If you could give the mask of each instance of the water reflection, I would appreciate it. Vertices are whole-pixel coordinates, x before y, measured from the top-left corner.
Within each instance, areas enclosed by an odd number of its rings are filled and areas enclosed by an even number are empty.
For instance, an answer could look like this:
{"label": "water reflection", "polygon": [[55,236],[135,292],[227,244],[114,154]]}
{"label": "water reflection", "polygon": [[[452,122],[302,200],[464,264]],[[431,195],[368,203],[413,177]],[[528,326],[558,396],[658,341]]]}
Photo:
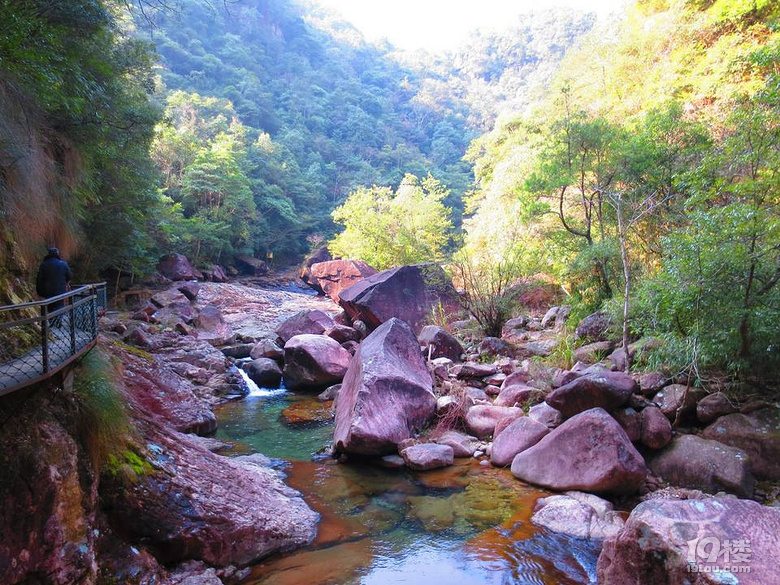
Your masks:
{"label": "water reflection", "polygon": [[306,549],[258,564],[243,584],[361,584],[365,585],[443,583],[448,585],[495,584],[571,584],[594,583],[598,545],[547,531],[531,525],[530,519],[536,499],[548,493],[516,481],[508,471],[481,466],[474,460],[458,460],[449,468],[428,472],[391,470],[370,464],[340,464],[326,457],[312,462],[312,456],[331,440],[332,423],[284,424],[280,413],[292,404],[315,400],[309,396],[287,393],[265,398],[252,398],[222,406],[217,413],[220,425],[219,438],[238,441],[248,450],[260,452],[270,457],[286,459],[287,483],[302,492],[310,506],[322,515],[316,540]]}

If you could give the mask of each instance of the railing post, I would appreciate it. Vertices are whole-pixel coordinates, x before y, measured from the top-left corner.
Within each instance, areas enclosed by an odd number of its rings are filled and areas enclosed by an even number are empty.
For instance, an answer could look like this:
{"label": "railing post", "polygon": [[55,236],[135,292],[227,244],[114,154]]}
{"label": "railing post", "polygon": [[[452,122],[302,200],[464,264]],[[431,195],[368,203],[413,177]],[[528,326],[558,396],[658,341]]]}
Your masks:
{"label": "railing post", "polygon": [[48,309],[48,305],[44,304],[42,307],[42,318],[43,316],[41,332],[42,330],[42,359],[43,373],[49,372],[49,362],[48,339],[49,330]]}
{"label": "railing post", "polygon": [[98,326],[98,308],[97,295],[95,290],[93,288],[92,295],[91,303],[92,311],[92,337],[93,341],[97,336]]}
{"label": "railing post", "polygon": [[70,340],[71,346],[71,355],[75,355],[76,351],[75,318],[75,313],[76,309],[75,305],[72,301],[70,304],[69,317]]}

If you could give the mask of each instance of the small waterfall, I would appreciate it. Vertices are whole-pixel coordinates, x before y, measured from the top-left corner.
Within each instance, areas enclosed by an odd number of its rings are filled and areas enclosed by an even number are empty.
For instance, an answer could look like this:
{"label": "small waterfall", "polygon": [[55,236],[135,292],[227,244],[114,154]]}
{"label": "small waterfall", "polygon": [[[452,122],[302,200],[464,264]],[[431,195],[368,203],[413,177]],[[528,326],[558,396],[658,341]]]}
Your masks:
{"label": "small waterfall", "polygon": [[238,367],[236,369],[241,377],[245,386],[249,391],[247,397],[271,397],[281,395],[287,392],[283,382],[280,382],[280,388],[261,388],[253,381],[249,377],[245,371],[242,368]]}

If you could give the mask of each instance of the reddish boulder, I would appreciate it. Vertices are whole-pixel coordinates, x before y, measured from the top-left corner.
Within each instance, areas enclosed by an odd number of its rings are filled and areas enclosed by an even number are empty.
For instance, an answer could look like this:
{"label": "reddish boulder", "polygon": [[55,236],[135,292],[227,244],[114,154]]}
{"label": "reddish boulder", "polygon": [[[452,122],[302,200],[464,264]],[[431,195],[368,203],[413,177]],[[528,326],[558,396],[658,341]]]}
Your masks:
{"label": "reddish boulder", "polygon": [[274,387],[278,385],[282,378],[282,370],[274,359],[260,357],[253,360],[244,365],[243,368],[251,380],[261,387]]}
{"label": "reddish boulder", "polygon": [[362,320],[370,329],[376,327],[394,317],[406,322],[417,332],[420,331],[425,321],[430,318],[432,311],[440,306],[447,315],[459,310],[458,296],[450,281],[440,266],[433,264],[420,264],[391,269],[371,276],[342,291],[339,295],[339,303],[353,320]]}
{"label": "reddish boulder", "polygon": [[614,346],[610,341],[598,341],[576,348],[573,353],[573,357],[577,361],[589,364],[599,361],[605,357],[611,352]]}
{"label": "reddish boulder", "polygon": [[636,442],[641,439],[642,431],[642,423],[641,414],[632,408],[628,407],[616,410],[611,413],[613,417],[618,422],[632,442]]}
{"label": "reddish boulder", "polygon": [[496,426],[501,420],[510,417],[517,418],[523,416],[523,411],[521,408],[489,405],[477,405],[471,407],[466,414],[466,425],[468,429],[479,438],[485,438],[494,434]]}
{"label": "reddish boulder", "polygon": [[453,448],[447,445],[430,443],[409,446],[400,453],[406,465],[411,469],[420,471],[434,469],[448,466],[454,464],[454,453]]}
{"label": "reddish boulder", "polygon": [[641,431],[640,442],[644,445],[652,449],[660,449],[667,445],[672,439],[672,428],[669,421],[659,408],[655,407],[646,407],[641,412]]}
{"label": "reddish boulder", "polygon": [[365,339],[359,347],[346,373],[336,405],[336,417],[334,433],[334,452],[339,453],[353,453],[367,455],[380,455],[394,452],[401,441],[409,438],[433,416],[436,408],[436,398],[432,390],[432,378],[420,353],[417,339],[407,323],[392,317]]}
{"label": "reddish boulder", "polygon": [[494,364],[485,364],[473,362],[468,362],[454,366],[450,369],[450,373],[459,379],[478,378],[483,378],[491,376],[497,372],[497,366]]}
{"label": "reddish boulder", "polygon": [[528,417],[524,416],[516,419],[499,433],[494,439],[492,447],[490,460],[493,465],[503,467],[511,464],[515,456],[536,444],[546,435],[550,432],[546,426]]}
{"label": "reddish boulder", "polygon": [[630,375],[624,373],[603,371],[599,373],[584,375],[559,388],[554,390],[547,396],[546,401],[552,407],[560,411],[565,418],[569,417],[592,408],[603,408],[607,410],[616,410],[627,403],[636,387],[636,383]]}
{"label": "reddish boulder", "polygon": [[335,325],[323,333],[324,334],[342,344],[348,342],[359,342],[361,336],[359,332],[352,327],[336,324]]}
{"label": "reddish boulder", "polygon": [[255,276],[261,276],[267,274],[269,271],[267,264],[263,260],[247,255],[238,255],[234,257],[238,268],[243,273]]}
{"label": "reddish boulder", "polygon": [[752,497],[755,485],[755,481],[750,471],[749,458],[745,452],[733,447],[729,447],[719,442],[705,439],[692,435],[682,435],[673,440],[669,446],[648,461],[648,465],[653,473],[675,486],[698,489],[711,493],[715,493],[722,490],[744,497]]}
{"label": "reddish boulder", "polygon": [[613,323],[611,318],[606,312],[598,311],[581,320],[575,330],[575,340],[584,340],[594,342],[607,340]]}
{"label": "reddish boulder", "polygon": [[284,484],[280,473],[268,467],[267,459],[257,456],[226,458],[212,453],[181,435],[160,429],[150,439],[155,445],[144,457],[151,463],[150,472],[137,475],[134,482],[121,483],[121,475],[105,478],[101,490],[113,524],[120,526],[125,534],[152,547],[161,562],[173,563],[188,559],[198,559],[217,566],[248,564],[272,553],[280,553],[307,544],[315,537],[318,515],[309,508],[298,493]]}
{"label": "reddish boulder", "polygon": [[464,350],[460,342],[451,334],[442,328],[434,325],[428,325],[423,328],[418,337],[419,342],[423,349],[425,355],[431,359],[442,357],[448,358],[454,362],[460,361]]}
{"label": "reddish boulder", "polygon": [[284,357],[284,350],[275,341],[268,339],[264,339],[257,342],[250,351],[250,356],[252,359],[265,358],[269,358],[278,361],[282,361]]}
{"label": "reddish boulder", "polygon": [[219,308],[213,305],[207,305],[200,310],[196,319],[195,324],[198,330],[198,339],[207,341],[216,346],[229,344],[236,338],[230,326],[226,323],[222,314]]}
{"label": "reddish boulder", "polygon": [[598,582],[607,585],[711,585],[737,582],[741,585],[766,585],[778,583],[777,560],[780,556],[780,510],[760,505],[756,502],[728,497],[697,500],[654,499],[643,502],[633,510],[622,530],[605,541],[597,566]]}
{"label": "reddish boulder", "polygon": [[726,395],[718,392],[706,396],[699,401],[696,408],[696,416],[698,421],[703,424],[710,424],[721,416],[736,413],[737,409],[734,404],[730,401]]}
{"label": "reddish boulder", "polygon": [[195,301],[200,291],[200,285],[195,282],[186,282],[181,284],[177,286],[178,291],[182,293],[189,301]]}
{"label": "reddish boulder", "polygon": [[295,335],[308,334],[320,335],[333,328],[336,325],[329,315],[323,311],[319,310],[310,310],[300,312],[286,320],[277,327],[276,332],[284,344]]}
{"label": "reddish boulder", "polygon": [[332,260],[328,261],[315,263],[310,266],[307,283],[311,286],[316,283],[314,288],[318,288],[335,302],[339,302],[339,293],[367,277],[377,274],[376,270],[361,260]]}
{"label": "reddish boulder", "polygon": [[207,268],[201,271],[204,281],[211,282],[223,283],[228,281],[228,277],[223,267],[217,264],[212,264]]}
{"label": "reddish boulder", "polygon": [[641,375],[639,380],[640,390],[641,393],[646,396],[652,396],[664,387],[667,382],[667,378],[662,374],[655,372],[650,372]]}
{"label": "reddish boulder", "polygon": [[578,538],[591,539],[603,539],[613,535],[620,531],[625,524],[619,512],[614,511],[613,504],[594,495],[581,492],[568,492],[564,494],[541,498],[536,502],[533,515],[531,519],[532,523],[538,526],[542,526],[552,531],[570,535]]}
{"label": "reddish boulder", "polygon": [[541,403],[544,399],[544,393],[540,390],[536,388],[522,384],[512,385],[502,388],[494,402],[496,406],[522,406],[527,404],[531,405]]}
{"label": "reddish boulder", "polygon": [[186,257],[181,254],[171,254],[161,258],[157,266],[157,270],[164,276],[174,281],[189,280],[195,280],[197,276],[196,272]]}
{"label": "reddish boulder", "polygon": [[341,382],[347,370],[352,356],[334,340],[323,335],[303,334],[290,338],[284,346],[285,357],[284,374],[285,385],[290,389],[305,388],[320,388]]}
{"label": "reddish boulder", "polygon": [[299,275],[301,280],[319,293],[324,295],[325,293],[316,281],[311,278],[311,267],[313,264],[325,262],[329,261],[333,259],[326,245],[324,245],[317,248],[306,257],[300,268]]}
{"label": "reddish boulder", "polygon": [[753,472],[758,478],[776,481],[780,479],[780,409],[774,408],[767,408],[748,414],[732,414],[721,417],[704,430],[703,437],[719,441],[724,444],[739,448],[746,452],[750,458]]}
{"label": "reddish boulder", "polygon": [[543,438],[535,445],[517,455],[512,462],[511,471],[514,476],[524,481],[556,490],[578,490],[619,494],[636,492],[643,483],[647,472],[644,461],[618,423],[603,408],[594,408],[574,416]]}
{"label": "reddish boulder", "polygon": [[551,429],[560,425],[563,421],[563,417],[559,411],[551,407],[545,402],[541,402],[541,403],[531,407],[528,413],[529,417],[543,424]]}
{"label": "reddish boulder", "polygon": [[697,402],[705,396],[706,392],[702,389],[679,384],[673,384],[665,387],[657,393],[653,399],[653,402],[658,405],[665,416],[673,423],[682,421],[694,418]]}

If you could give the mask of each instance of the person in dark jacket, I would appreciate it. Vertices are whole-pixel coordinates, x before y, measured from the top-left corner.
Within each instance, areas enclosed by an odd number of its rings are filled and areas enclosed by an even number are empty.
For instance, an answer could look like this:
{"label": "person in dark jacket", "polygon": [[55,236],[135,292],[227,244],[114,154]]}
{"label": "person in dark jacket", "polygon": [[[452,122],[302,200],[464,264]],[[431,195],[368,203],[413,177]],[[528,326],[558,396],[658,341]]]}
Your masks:
{"label": "person in dark jacket", "polygon": [[[68,263],[61,258],[59,250],[55,247],[51,247],[39,268],[36,281],[36,290],[39,296],[46,298],[50,298],[66,293],[69,287],[69,283],[73,275]],[[53,303],[48,304],[47,309],[50,314],[64,306],[64,301],[60,300]],[[56,327],[60,325],[61,321],[61,316],[51,320],[50,325]]]}

